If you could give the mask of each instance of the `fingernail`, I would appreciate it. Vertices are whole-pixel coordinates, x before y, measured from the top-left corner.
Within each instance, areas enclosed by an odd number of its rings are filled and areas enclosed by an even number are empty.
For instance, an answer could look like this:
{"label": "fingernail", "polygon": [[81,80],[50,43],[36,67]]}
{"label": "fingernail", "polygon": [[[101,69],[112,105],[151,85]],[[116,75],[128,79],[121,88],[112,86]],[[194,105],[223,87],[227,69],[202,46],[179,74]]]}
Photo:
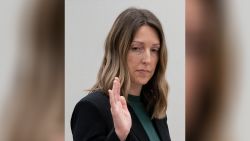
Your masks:
{"label": "fingernail", "polygon": [[119,78],[117,77],[115,77],[115,80],[119,81]]}

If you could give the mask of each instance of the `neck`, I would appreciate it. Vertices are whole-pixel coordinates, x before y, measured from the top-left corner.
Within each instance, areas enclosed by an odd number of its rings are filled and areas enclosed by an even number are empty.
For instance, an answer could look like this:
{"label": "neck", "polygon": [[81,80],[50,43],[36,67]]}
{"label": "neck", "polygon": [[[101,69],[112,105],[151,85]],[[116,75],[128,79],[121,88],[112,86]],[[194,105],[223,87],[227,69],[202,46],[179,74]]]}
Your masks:
{"label": "neck", "polygon": [[131,84],[129,92],[130,95],[139,96],[140,96],[141,91],[142,87],[142,85]]}

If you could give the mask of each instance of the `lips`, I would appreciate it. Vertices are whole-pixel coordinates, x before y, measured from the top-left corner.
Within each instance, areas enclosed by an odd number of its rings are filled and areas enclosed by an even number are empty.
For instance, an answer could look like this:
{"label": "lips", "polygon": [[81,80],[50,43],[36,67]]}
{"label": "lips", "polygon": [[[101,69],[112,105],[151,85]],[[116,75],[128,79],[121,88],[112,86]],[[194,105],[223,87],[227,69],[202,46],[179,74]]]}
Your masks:
{"label": "lips", "polygon": [[139,69],[135,71],[145,73],[150,73],[152,71],[144,69],[143,69]]}

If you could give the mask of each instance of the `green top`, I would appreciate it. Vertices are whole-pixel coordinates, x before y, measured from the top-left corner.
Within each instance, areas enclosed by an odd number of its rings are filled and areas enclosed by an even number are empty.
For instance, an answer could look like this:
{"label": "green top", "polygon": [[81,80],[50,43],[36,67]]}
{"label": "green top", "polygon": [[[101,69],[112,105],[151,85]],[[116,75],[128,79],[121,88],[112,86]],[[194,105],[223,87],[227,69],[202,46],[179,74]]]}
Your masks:
{"label": "green top", "polygon": [[143,105],[143,104],[140,99],[140,96],[138,96],[128,95],[128,102],[133,109],[135,113],[143,127],[146,132],[146,133],[148,136],[150,141],[160,141],[159,137],[154,127],[152,122]]}

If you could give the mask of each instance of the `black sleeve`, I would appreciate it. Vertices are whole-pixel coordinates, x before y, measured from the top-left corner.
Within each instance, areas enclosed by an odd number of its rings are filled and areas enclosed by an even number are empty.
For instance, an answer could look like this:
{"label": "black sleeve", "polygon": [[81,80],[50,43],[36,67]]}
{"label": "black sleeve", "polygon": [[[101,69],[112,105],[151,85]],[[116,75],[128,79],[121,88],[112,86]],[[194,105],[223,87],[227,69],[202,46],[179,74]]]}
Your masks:
{"label": "black sleeve", "polygon": [[107,134],[105,122],[102,116],[96,107],[91,103],[87,101],[80,101],[76,106],[73,112],[71,120],[71,128],[73,136],[73,140],[76,141],[119,141],[119,139],[116,134],[114,130],[112,130]]}
{"label": "black sleeve", "polygon": [[[80,101],[76,106],[73,112],[71,120],[71,128],[73,136],[73,140],[76,141],[119,141],[119,139],[116,133],[115,132],[114,128],[110,129],[108,129],[108,128],[103,117],[101,116],[103,116],[97,108],[97,107],[90,102],[86,101]],[[127,141],[138,141],[133,133],[134,132],[130,132],[126,140]]]}

